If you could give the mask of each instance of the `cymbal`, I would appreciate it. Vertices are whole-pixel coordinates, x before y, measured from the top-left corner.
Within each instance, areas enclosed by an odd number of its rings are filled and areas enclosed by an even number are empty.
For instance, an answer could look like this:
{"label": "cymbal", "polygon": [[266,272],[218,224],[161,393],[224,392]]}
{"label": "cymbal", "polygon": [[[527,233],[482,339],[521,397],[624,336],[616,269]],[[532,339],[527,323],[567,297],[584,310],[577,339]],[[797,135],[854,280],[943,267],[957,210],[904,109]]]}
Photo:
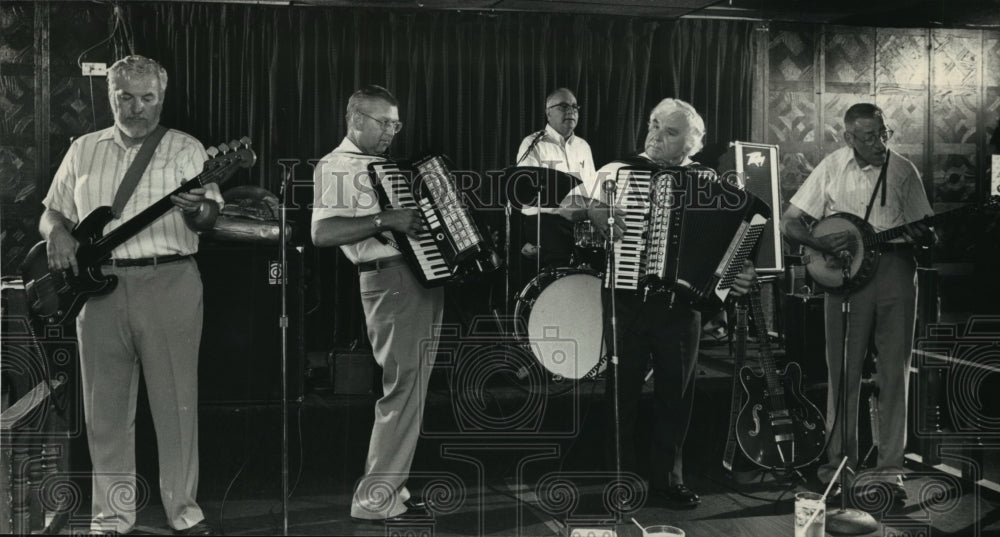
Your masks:
{"label": "cymbal", "polygon": [[570,174],[549,168],[524,166],[507,168],[504,172],[505,191],[508,199],[514,208],[519,209],[529,206],[540,206],[546,208],[556,208],[567,194],[580,184],[581,180]]}

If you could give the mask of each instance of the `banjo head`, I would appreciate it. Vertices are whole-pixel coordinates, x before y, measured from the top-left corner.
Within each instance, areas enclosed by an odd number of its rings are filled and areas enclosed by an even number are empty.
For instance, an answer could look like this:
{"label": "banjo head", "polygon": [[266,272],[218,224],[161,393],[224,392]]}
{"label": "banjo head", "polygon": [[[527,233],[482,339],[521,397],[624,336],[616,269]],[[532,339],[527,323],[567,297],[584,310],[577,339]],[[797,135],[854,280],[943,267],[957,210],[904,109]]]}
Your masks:
{"label": "banjo head", "polygon": [[[865,249],[864,239],[874,234],[872,227],[864,219],[848,213],[836,213],[825,218],[816,224],[811,232],[814,237],[818,237],[845,232],[851,235],[851,261],[849,274],[852,280],[861,284],[867,282],[878,263],[878,248]],[[841,258],[817,251],[807,247],[810,259],[807,265],[810,275],[816,283],[826,291],[835,293],[844,291],[843,265]]]}

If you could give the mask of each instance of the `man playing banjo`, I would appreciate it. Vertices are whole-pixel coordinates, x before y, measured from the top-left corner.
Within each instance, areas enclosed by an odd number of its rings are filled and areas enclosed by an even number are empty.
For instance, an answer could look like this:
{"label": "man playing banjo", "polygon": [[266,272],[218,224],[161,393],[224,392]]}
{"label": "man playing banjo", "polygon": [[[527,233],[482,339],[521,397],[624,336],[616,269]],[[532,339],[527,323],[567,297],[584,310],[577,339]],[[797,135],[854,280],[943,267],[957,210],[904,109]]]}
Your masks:
{"label": "man playing banjo", "polygon": [[933,241],[934,234],[924,225],[915,222],[933,213],[917,170],[909,160],[887,149],[886,143],[894,133],[885,126],[882,110],[873,104],[861,103],[850,107],[844,117],[844,137],[846,144],[823,159],[792,198],[781,219],[782,234],[826,255],[838,269],[864,254],[853,233],[848,230],[814,237],[811,230],[816,221],[835,213],[847,213],[866,220],[876,232],[905,225],[904,239],[879,245],[880,261],[870,282],[850,288],[851,309],[847,358],[847,416],[837,417],[840,372],[844,342],[841,309],[845,297],[829,293],[825,294],[826,353],[828,376],[827,432],[830,436],[827,463],[816,471],[820,481],[829,482],[843,457],[838,419],[847,418],[849,467],[856,468],[858,461],[857,421],[862,367],[873,332],[878,354],[878,409],[880,420],[876,474],[892,486],[894,502],[900,503],[907,497],[901,481],[906,429],[907,383],[914,329],[915,303],[915,246]]}

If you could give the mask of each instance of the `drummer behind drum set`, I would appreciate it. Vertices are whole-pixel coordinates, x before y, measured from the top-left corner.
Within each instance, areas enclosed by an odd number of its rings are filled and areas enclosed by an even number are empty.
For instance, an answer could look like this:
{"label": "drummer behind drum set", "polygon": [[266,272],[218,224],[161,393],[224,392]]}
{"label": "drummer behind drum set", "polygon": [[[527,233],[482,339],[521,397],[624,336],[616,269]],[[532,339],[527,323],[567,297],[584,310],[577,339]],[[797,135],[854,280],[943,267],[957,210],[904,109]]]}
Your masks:
{"label": "drummer behind drum set", "polygon": [[[572,175],[587,185],[593,181],[595,167],[590,147],[586,140],[573,134],[581,111],[575,96],[568,88],[558,88],[547,96],[545,106],[546,128],[525,137],[520,145],[517,155],[517,166],[549,168]],[[562,267],[570,265],[573,255],[572,226],[564,219],[558,217],[559,209],[526,206],[521,209],[524,220],[525,234],[528,238],[521,250],[523,256],[537,261],[539,267]]]}

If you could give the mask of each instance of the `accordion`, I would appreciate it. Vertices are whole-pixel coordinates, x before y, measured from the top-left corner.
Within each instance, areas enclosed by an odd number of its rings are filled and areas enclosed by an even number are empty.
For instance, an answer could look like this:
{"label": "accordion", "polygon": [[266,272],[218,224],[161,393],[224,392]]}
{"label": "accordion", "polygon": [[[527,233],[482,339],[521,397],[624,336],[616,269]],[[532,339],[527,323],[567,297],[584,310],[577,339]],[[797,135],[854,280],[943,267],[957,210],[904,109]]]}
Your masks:
{"label": "accordion", "polygon": [[491,272],[500,267],[499,257],[495,251],[490,236],[484,233],[457,186],[442,156],[429,156],[413,163],[384,161],[368,165],[368,176],[377,195],[381,209],[416,209],[421,216],[422,227],[416,238],[395,231],[391,232],[392,241],[388,240],[386,231],[376,237],[397,247],[420,282],[427,287],[437,286],[478,273]]}
{"label": "accordion", "polygon": [[614,253],[607,266],[604,285],[608,288],[641,291],[648,294],[668,291],[698,308],[715,308],[727,297],[735,277],[756,247],[770,214],[768,205],[739,186],[720,181],[712,169],[699,167],[679,168],[655,168],[636,166],[626,166],[618,170],[616,204],[625,211],[626,230],[622,239],[613,244]]}

